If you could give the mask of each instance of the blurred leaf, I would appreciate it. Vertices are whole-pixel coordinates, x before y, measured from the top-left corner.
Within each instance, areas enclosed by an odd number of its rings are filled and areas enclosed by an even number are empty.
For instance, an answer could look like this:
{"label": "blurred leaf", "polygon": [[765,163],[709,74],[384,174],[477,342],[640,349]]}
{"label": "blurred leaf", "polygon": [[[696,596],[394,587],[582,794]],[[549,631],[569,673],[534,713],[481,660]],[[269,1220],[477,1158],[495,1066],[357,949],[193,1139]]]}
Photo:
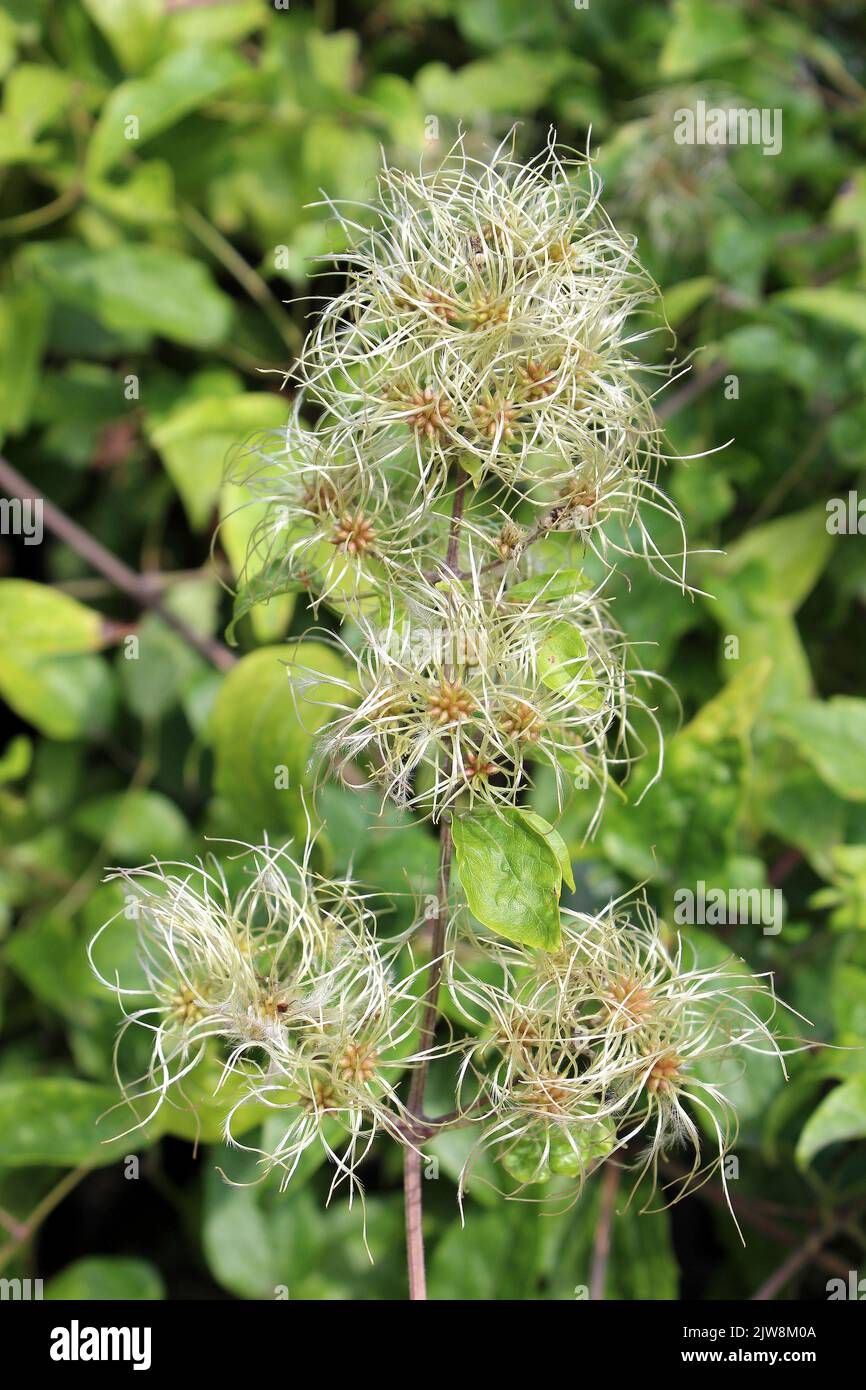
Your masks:
{"label": "blurred leaf", "polygon": [[220,504],[221,519],[220,535],[236,577],[243,582],[235,603],[233,615],[235,622],[249,611],[255,636],[262,642],[272,642],[282,636],[290,620],[294,605],[294,593],[275,595],[267,588],[267,579],[260,581],[260,586],[267,598],[261,603],[253,596],[257,579],[264,567],[264,557],[255,556],[248,562],[248,551],[251,537],[268,512],[267,503],[251,500],[247,490],[238,485],[228,482],[223,485]]}
{"label": "blurred leaf", "polygon": [[331,698],[344,702],[347,693],[333,682],[346,677],[343,662],[335,652],[321,643],[306,641],[284,646],[264,648],[245,656],[225,679],[217,698],[209,732],[214,747],[216,789],[241,825],[254,825],[256,835],[266,828],[296,832],[303,824],[303,812],[297,794],[309,781],[307,765],[314,736],[330,716],[321,702]]}
{"label": "blurred leaf", "polygon": [[162,1279],[157,1269],[145,1260],[115,1256],[100,1256],[81,1259],[68,1266],[46,1283],[43,1296],[47,1300],[57,1300],[69,1302],[90,1301],[152,1301],[164,1299],[165,1293]]}
{"label": "blurred leaf", "polygon": [[[531,1296],[536,1276],[535,1267],[540,1243],[537,1212],[524,1208],[505,1221],[500,1211],[472,1211],[464,1228],[458,1220],[452,1224],[437,1245],[430,1262],[429,1297],[434,1300],[485,1301],[496,1299],[525,1299]],[[515,1247],[520,1249],[519,1261],[511,1257]]]}
{"label": "blurred leaf", "polygon": [[816,288],[806,287],[782,291],[773,296],[773,302],[785,308],[859,335],[866,335],[866,294],[829,285]]}
{"label": "blurred leaf", "polygon": [[[73,737],[85,727],[86,702],[94,693],[93,683],[87,679],[94,668],[82,665],[81,654],[94,651],[102,642],[102,617],[67,595],[31,581],[8,579],[0,581],[0,693],[18,714],[50,735],[60,738]],[[79,681],[78,693],[74,692],[67,703],[57,698],[69,690],[69,679]]]}
{"label": "blurred leaf", "polygon": [[736,9],[719,6],[711,0],[675,0],[672,9],[672,20],[659,61],[659,74],[666,78],[680,77],[697,72],[721,60],[741,55],[747,50],[749,39],[748,30],[744,18]]}
{"label": "blurred leaf", "polygon": [[76,811],[73,820],[75,826],[94,840],[101,843],[108,858],[121,864],[140,864],[152,857],[159,859],[172,859],[181,856],[188,842],[189,827],[184,816],[169,798],[153,790],[131,788],[127,791],[110,794],[84,802]]}
{"label": "blurred leaf", "polygon": [[858,801],[866,800],[866,700],[843,696],[836,696],[827,701],[805,701],[793,704],[780,712],[775,721],[775,728],[796,746],[802,757],[813,766],[824,781],[842,797]]}
{"label": "blurred leaf", "polygon": [[16,781],[23,777],[29,769],[32,761],[33,746],[31,740],[23,735],[19,735],[10,740],[0,756],[0,785]]}
{"label": "blurred leaf", "polygon": [[260,392],[182,401],[152,432],[152,439],[183,502],[191,523],[195,529],[204,529],[218,498],[229,455],[253,434],[271,430],[275,432],[286,423],[287,407],[279,397],[266,392]]}
{"label": "blurred leaf", "polygon": [[14,1167],[34,1164],[58,1167],[85,1165],[99,1167],[113,1162],[120,1156],[138,1151],[154,1141],[153,1129],[139,1129],[115,1139],[109,1136],[129,1128],[131,1113],[118,1110],[118,1094],[115,1085],[102,1086],[68,1077],[51,1078],[31,1076],[20,1080],[0,1082],[0,1165]]}
{"label": "blurred leaf", "polygon": [[[241,59],[229,49],[198,45],[165,56],[148,77],[124,83],[115,89],[104,105],[88,149],[87,171],[89,179],[102,175],[118,161],[138,152],[141,146],[217,95],[247,70]],[[123,29],[125,21],[120,18],[117,33]],[[129,39],[131,31],[126,27],[125,40]],[[130,123],[130,117],[135,118],[136,126]]]}
{"label": "blurred leaf", "polygon": [[37,388],[45,334],[48,306],[44,293],[33,283],[12,287],[0,301],[0,436],[20,433],[28,425]]}
{"label": "blurred leaf", "polygon": [[796,1151],[797,1162],[802,1167],[808,1166],[823,1149],[832,1144],[866,1137],[866,1076],[862,1075],[851,1078],[833,1089],[818,1105],[801,1132]]}
{"label": "blurred leaf", "polygon": [[107,328],[126,331],[138,329],[158,334],[182,344],[203,347],[217,343],[227,335],[232,315],[232,303],[214,284],[205,266],[173,250],[146,244],[133,244],[94,250],[74,241],[32,242],[24,253],[26,263],[36,278],[57,300],[91,311]]}
{"label": "blurred leaf", "polygon": [[102,31],[114,50],[121,65],[127,70],[135,70],[143,66],[155,56],[165,21],[165,6],[161,0],[83,0],[85,9]]}

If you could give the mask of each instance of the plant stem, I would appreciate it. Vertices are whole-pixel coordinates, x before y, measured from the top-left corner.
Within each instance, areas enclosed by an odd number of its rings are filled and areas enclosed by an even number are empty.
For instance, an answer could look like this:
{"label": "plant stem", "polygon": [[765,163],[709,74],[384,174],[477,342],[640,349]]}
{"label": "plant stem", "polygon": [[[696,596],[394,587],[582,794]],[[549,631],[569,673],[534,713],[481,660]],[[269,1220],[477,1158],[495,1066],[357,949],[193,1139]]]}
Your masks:
{"label": "plant stem", "polygon": [[591,1301],[600,1301],[604,1300],[611,1245],[612,1227],[618,1189],[620,1181],[620,1169],[614,1164],[608,1161],[604,1166],[601,1178],[601,1199],[598,1221],[595,1232],[593,1254],[590,1277],[589,1297]]}
{"label": "plant stem", "polygon": [[422,1156],[419,1150],[407,1143],[404,1147],[404,1201],[409,1295],[410,1301],[427,1301],[424,1243],[422,1223],[423,1215],[421,1162]]}
{"label": "plant stem", "polygon": [[[440,819],[440,846],[437,891],[437,907],[431,942],[431,956],[425,993],[424,1011],[419,1037],[419,1050],[423,1056],[412,1078],[407,1105],[411,1116],[424,1125],[424,1095],[430,1058],[424,1056],[434,1041],[438,1011],[438,1000],[446,941],[453,847],[450,823]],[[404,1144],[404,1193],[409,1293],[410,1301],[426,1301],[426,1279],[422,1221],[423,1213],[421,1164],[422,1158],[416,1141]],[[468,476],[458,466],[445,562],[446,568],[456,574],[461,526]]]}
{"label": "plant stem", "polygon": [[52,1212],[91,1170],[90,1165],[83,1165],[68,1172],[48,1193],[37,1205],[25,1221],[17,1224],[17,1231],[9,1233],[14,1235],[12,1242],[0,1249],[0,1269],[4,1268],[22,1246],[31,1240],[45,1220]]}
{"label": "plant stem", "polygon": [[290,352],[296,353],[301,345],[301,333],[297,326],[285,312],[281,304],[272,292],[264,279],[237,251],[218,230],[191,205],[181,204],[181,215],[188,228],[227,270],[261,309]]}

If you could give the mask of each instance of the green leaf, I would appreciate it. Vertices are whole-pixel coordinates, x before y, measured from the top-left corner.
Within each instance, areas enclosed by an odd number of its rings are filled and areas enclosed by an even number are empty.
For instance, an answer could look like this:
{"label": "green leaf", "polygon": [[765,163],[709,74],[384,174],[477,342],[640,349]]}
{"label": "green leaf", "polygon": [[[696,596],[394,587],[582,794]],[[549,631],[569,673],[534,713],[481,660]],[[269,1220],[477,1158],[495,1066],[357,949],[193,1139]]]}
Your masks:
{"label": "green leaf", "polygon": [[122,1135],[134,1121],[131,1111],[118,1108],[118,1091],[114,1085],[102,1086],[68,1077],[53,1078],[30,1076],[0,1083],[0,1165],[10,1167],[41,1165],[60,1167],[84,1165],[101,1166],[114,1162],[118,1157],[141,1149],[153,1141],[156,1133],[153,1126]]}
{"label": "green leaf", "polygon": [[796,746],[804,760],[811,764],[823,780],[842,797],[855,801],[866,801],[866,700],[845,696],[835,696],[825,702],[816,700],[797,703],[782,710],[775,721],[775,728]]}
{"label": "green leaf", "polygon": [[62,592],[28,580],[6,579],[0,582],[0,652],[25,662],[39,656],[94,651],[101,645],[102,616]]}
{"label": "green leaf", "polygon": [[24,735],[18,735],[9,741],[0,757],[0,785],[16,781],[25,776],[29,769],[32,761],[33,747],[31,740]]}
{"label": "green leaf", "polygon": [[787,309],[819,320],[830,325],[862,336],[866,335],[866,292],[830,286],[816,288],[804,287],[783,291],[773,296],[773,303]]}
{"label": "green leaf", "polygon": [[[448,1228],[434,1250],[430,1264],[430,1298],[436,1300],[484,1301],[498,1299],[524,1299],[530,1298],[536,1282],[536,1265],[541,1242],[540,1217],[533,1207],[516,1204],[506,1214],[501,1210],[474,1212],[465,1227],[457,1220]],[[512,1258],[515,1249],[520,1249],[520,1259]]]}
{"label": "green leaf", "polygon": [[102,845],[106,854],[111,860],[127,864],[141,863],[153,856],[159,859],[177,858],[184,852],[191,829],[182,813],[169,798],[153,790],[132,788],[128,791],[108,794],[85,802],[74,814],[73,825]]}
{"label": "green leaf", "polygon": [[543,683],[551,689],[570,698],[584,707],[596,709],[603,703],[604,694],[593,673],[585,641],[577,628],[564,622],[554,626],[541,644],[538,656],[539,671]]}
{"label": "green leaf", "polygon": [[675,0],[666,39],[659,60],[659,74],[665,78],[675,78],[697,72],[719,61],[731,58],[746,51],[749,44],[749,32],[744,17],[737,10],[716,4],[713,0]]}
{"label": "green leaf", "polygon": [[[242,589],[236,596],[233,608],[233,618],[227,633],[232,637],[237,623],[246,612],[250,612],[253,631],[260,642],[274,642],[282,636],[289,622],[294,606],[294,594],[301,585],[284,586],[279,594],[267,589],[267,578],[270,567],[263,557],[249,554],[250,541],[259,522],[263,520],[268,511],[267,503],[251,500],[247,490],[228,481],[223,487],[220,502],[221,521],[220,536],[236,577],[243,577]],[[261,596],[256,600],[250,597],[254,589]]]}
{"label": "green leaf", "polygon": [[866,1075],[858,1075],[837,1086],[821,1101],[804,1126],[797,1143],[796,1158],[800,1167],[807,1167],[819,1152],[831,1144],[866,1137]]}
{"label": "green leaf", "polygon": [[48,304],[43,290],[33,282],[8,288],[0,302],[0,436],[21,433],[29,423],[37,389],[47,321]]}
{"label": "green leaf", "polygon": [[277,432],[286,423],[287,407],[278,396],[263,392],[232,395],[216,395],[200,399],[184,400],[152,431],[151,438],[182,500],[191,524],[197,531],[206,528],[219,495],[229,455],[253,435],[265,432]]}
{"label": "green leaf", "polygon": [[558,949],[560,942],[559,898],[562,880],[562,869],[558,858],[545,837],[535,831],[519,811],[509,808],[500,811],[481,811],[455,816],[452,827],[458,874],[470,908],[481,923],[509,939],[549,950]]}
{"label": "green leaf", "polygon": [[525,808],[518,808],[519,813],[535,832],[541,835],[546,841],[558,859],[562,873],[562,876],[572,891],[575,891],[575,884],[569,852],[566,842],[556,829],[538,814]]}
{"label": "green leaf", "polygon": [[166,1294],[160,1272],[150,1263],[141,1259],[110,1256],[82,1258],[65,1268],[45,1285],[43,1297],[47,1300],[58,1300],[71,1302],[88,1301],[155,1301],[163,1299]]}
{"label": "green leaf", "polygon": [[665,318],[672,327],[677,327],[685,320],[716,290],[717,284],[715,277],[706,275],[682,281],[664,290],[663,305]]}
{"label": "green leaf", "polygon": [[[10,579],[0,581],[0,694],[20,716],[56,738],[70,738],[81,732],[89,713],[88,706],[100,682],[92,667],[81,663],[96,660],[83,654],[91,653],[102,644],[102,616],[62,592],[31,581]],[[96,665],[104,671],[104,663],[97,661]]]}
{"label": "green leaf", "polygon": [[508,589],[504,596],[507,602],[529,603],[538,597],[543,601],[557,601],[569,598],[589,587],[590,580],[582,570],[563,568],[552,572],[533,576],[519,582]]}
{"label": "green leaf", "polygon": [[292,598],[304,588],[302,582],[286,571],[285,564],[281,557],[266,563],[262,568],[243,580],[234,599],[231,620],[226,630],[226,641],[233,646],[237,644],[236,631],[238,625],[245,616],[251,613],[256,633],[260,630],[256,620],[258,610],[269,607],[275,601],[285,598]]}
{"label": "green leaf", "polygon": [[87,173],[90,178],[100,176],[120,160],[140,151],[141,146],[219,94],[248,69],[242,60],[229,49],[197,45],[167,55],[147,77],[121,84],[106,101],[88,148]]}
{"label": "green leaf", "polygon": [[273,1247],[267,1216],[261,1205],[255,1187],[231,1187],[219,1174],[209,1172],[206,1181],[206,1196],[202,1238],[205,1256],[212,1271],[223,1285],[243,1299],[273,1299],[276,1286],[281,1282],[280,1262]]}
{"label": "green leaf", "polygon": [[165,6],[162,0],[83,0],[84,7],[110,43],[121,65],[128,71],[142,67],[155,56],[165,22]]}
{"label": "green leaf", "polygon": [[59,241],[30,243],[22,257],[29,269],[59,302],[86,310],[108,328],[125,333],[141,329],[189,346],[208,347],[223,340],[228,334],[233,311],[231,300],[216,287],[205,265],[169,248],[139,243],[93,249],[75,241]]}
{"label": "green leaf", "polygon": [[266,828],[298,830],[304,821],[297,791],[308,783],[307,763],[316,733],[330,716],[320,702],[330,698],[345,703],[348,692],[332,683],[347,676],[340,657],[324,644],[304,641],[284,646],[263,648],[245,656],[228,675],[218,694],[209,730],[215,753],[215,785],[241,826],[255,825],[257,833]]}

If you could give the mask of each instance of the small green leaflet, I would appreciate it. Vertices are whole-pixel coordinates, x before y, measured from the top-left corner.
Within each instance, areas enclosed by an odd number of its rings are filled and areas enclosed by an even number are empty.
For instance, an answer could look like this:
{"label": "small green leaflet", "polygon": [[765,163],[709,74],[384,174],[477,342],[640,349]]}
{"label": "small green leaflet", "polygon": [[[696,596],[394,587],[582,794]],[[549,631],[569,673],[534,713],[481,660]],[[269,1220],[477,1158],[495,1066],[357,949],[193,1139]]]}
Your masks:
{"label": "small green leaflet", "polygon": [[452,830],[458,874],[470,908],[479,921],[508,939],[548,950],[558,949],[561,940],[559,902],[563,873],[561,858],[549,839],[550,826],[545,834],[539,833],[519,809],[473,811],[453,819]]}
{"label": "small green leaflet", "polygon": [[589,579],[582,571],[571,568],[538,575],[522,580],[507,590],[504,597],[509,602],[528,603],[537,598],[547,601],[560,601],[571,597],[576,593],[589,588]]}
{"label": "small green leaflet", "polygon": [[539,649],[539,668],[542,681],[549,688],[559,693],[566,693],[588,708],[599,708],[603,699],[600,687],[594,679],[585,641],[578,630],[567,622],[555,624]]}

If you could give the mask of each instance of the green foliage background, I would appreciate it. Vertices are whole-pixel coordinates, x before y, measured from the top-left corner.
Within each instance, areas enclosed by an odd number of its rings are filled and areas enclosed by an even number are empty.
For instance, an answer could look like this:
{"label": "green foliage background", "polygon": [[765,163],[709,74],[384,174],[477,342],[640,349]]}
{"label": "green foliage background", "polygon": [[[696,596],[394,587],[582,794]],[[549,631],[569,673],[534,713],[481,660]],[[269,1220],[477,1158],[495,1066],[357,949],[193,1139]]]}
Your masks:
{"label": "green foliage background", "polygon": [[[866,734],[865,539],[827,532],[827,500],[866,490],[866,98],[856,3],[589,0],[387,0],[383,3],[294,3],[287,12],[260,0],[165,6],[161,0],[5,0],[0,11],[0,276],[0,435],[12,464],[134,570],[163,575],[167,603],[203,634],[223,636],[251,513],[232,514],[237,498],[222,480],[227,453],[254,430],[280,428],[289,407],[279,388],[320,294],[338,282],[309,283],[310,258],[339,244],[318,197],[366,198],[381,156],[408,163],[447,147],[460,122],[477,143],[520,121],[519,148],[533,154],[552,122],[565,142],[599,149],[609,210],[639,241],[694,372],[666,392],[672,453],[727,449],[668,469],[665,483],[687,518],[694,601],[636,567],[616,581],[615,615],[684,702],[659,696],[669,739],[663,779],[639,807],[611,799],[596,839],[582,844],[579,804],[559,824],[575,859],[575,906],[591,906],[643,879],[665,913],[678,886],[782,887],[788,915],[778,937],[751,926],[687,929],[707,955],[743,954],[813,1026],[799,1030],[849,1050],[813,1049],[793,1059],[789,1083],[762,1057],[734,1082],[742,1120],[733,1193],[749,1243],[743,1251],[713,1183],[672,1212],[617,1217],[607,1291],[614,1299],[748,1296],[816,1226],[850,1218],[785,1291],[824,1298],[826,1278],[861,1263],[866,1180]],[[358,1208],[323,1210],[326,1175],[312,1168],[286,1192],[225,1186],[214,1166],[249,1175],[206,1111],[196,1153],[190,1114],[165,1110],[145,1134],[103,1144],[122,1127],[110,1066],[117,1009],[89,974],[84,943],[121,902],[105,867],[202,853],[205,835],[284,836],[298,828],[306,749],[275,649],[304,631],[309,615],[283,598],[239,625],[241,663],[226,676],[154,615],[140,615],[67,545],[0,539],[0,688],[13,720],[0,762],[0,864],[3,1048],[0,1064],[0,1208],[18,1221],[35,1212],[36,1239],[3,1246],[4,1273],[42,1273],[52,1297],[264,1297],[380,1299],[405,1296],[399,1157],[387,1144],[368,1172],[369,1265]],[[475,1183],[461,1230],[454,1194],[466,1142],[462,1133],[435,1141],[441,1180],[425,1184],[432,1297],[570,1300],[587,1281],[599,1196],[594,1183],[574,1208],[556,1219]],[[383,889],[432,889],[436,845],[425,826],[368,831],[377,803],[332,787],[326,792],[329,860]],[[674,146],[671,111],[723,93],[784,114],[781,153]],[[123,632],[134,624],[140,659],[126,659]],[[289,766],[291,789],[274,789],[274,765]],[[550,817],[550,791],[542,780],[534,804]],[[124,1155],[141,1155],[137,1182]]]}

